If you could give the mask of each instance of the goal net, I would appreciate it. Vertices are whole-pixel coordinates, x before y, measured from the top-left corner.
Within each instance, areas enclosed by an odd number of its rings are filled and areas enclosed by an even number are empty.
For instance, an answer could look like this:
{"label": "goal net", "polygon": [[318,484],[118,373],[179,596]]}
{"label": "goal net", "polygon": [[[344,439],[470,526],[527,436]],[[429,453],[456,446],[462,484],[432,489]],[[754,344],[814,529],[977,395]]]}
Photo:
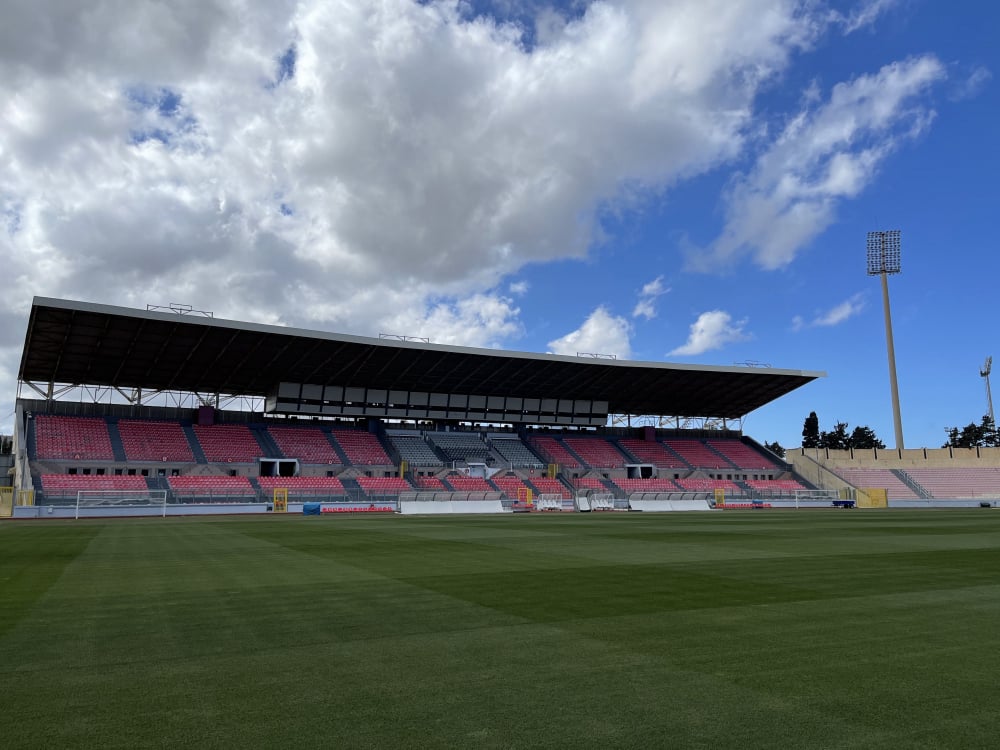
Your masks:
{"label": "goal net", "polygon": [[167,490],[119,490],[115,491],[107,490],[81,490],[77,492],[76,510],[75,517],[79,519],[81,510],[94,509],[101,509],[107,511],[109,515],[114,515],[116,509],[152,508],[158,510],[160,515],[165,516],[166,512]]}
{"label": "goal net", "polygon": [[592,511],[610,511],[615,509],[614,503],[615,499],[612,493],[598,493],[590,496],[590,507]]}
{"label": "goal net", "polygon": [[563,499],[561,494],[540,494],[535,501],[535,508],[540,511],[551,510],[561,511],[562,507]]}

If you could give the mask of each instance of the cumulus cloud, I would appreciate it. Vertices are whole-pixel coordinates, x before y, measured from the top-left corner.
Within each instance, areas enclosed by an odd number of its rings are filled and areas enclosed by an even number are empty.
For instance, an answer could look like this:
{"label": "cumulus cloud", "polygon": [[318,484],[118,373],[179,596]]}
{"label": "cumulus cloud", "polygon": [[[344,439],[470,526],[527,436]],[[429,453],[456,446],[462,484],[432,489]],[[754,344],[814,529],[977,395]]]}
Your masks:
{"label": "cumulus cloud", "polygon": [[621,359],[628,359],[631,355],[631,328],[627,320],[623,317],[613,315],[602,306],[595,309],[579,328],[558,339],[549,342],[548,346],[553,353],[567,355],[575,355],[581,353],[608,355],[612,354]]}
{"label": "cumulus cloud", "polygon": [[810,320],[798,315],[794,316],[792,320],[792,327],[795,332],[810,327],[832,327],[840,324],[862,312],[866,305],[865,294],[857,293],[846,300],[828,309],[817,314]]}
{"label": "cumulus cloud", "polygon": [[638,300],[632,314],[633,317],[642,317],[649,320],[655,317],[657,313],[655,305],[657,298],[669,292],[671,290],[663,285],[663,277],[662,275],[644,285],[640,291],[638,296]]}
{"label": "cumulus cloud", "polygon": [[[489,17],[456,0],[217,0],[66,2],[60,0],[7,0],[0,32],[0,248],[8,281],[0,310],[23,321],[34,294],[130,305],[183,301],[225,317],[365,333],[418,329],[434,339],[490,345],[516,339],[524,328],[512,299],[495,291],[524,265],[585,256],[599,232],[599,213],[631,191],[665,190],[743,154],[757,94],[838,21],[813,0],[618,0],[572,3],[572,10],[537,14],[537,3],[504,0]],[[732,201],[736,240],[766,244],[737,222],[744,194],[776,200],[767,186],[777,168],[764,163]],[[813,132],[842,109],[834,104],[859,86],[857,81],[808,119]],[[16,369],[17,347],[0,348],[8,372]],[[534,15],[537,23],[530,34],[517,21]],[[771,161],[796,148],[778,145]],[[882,74],[876,82],[890,88],[895,78]],[[785,141],[801,140],[790,126]]]}
{"label": "cumulus cloud", "polygon": [[751,172],[734,183],[726,199],[726,224],[720,236],[706,249],[692,252],[688,260],[691,269],[706,271],[724,269],[743,256],[750,255],[759,266],[770,270],[788,265],[807,244],[833,222],[839,201],[857,196],[873,179],[880,164],[901,142],[922,132],[933,118],[935,112],[915,99],[944,76],[944,66],[930,55],[884,66],[877,74],[863,76],[835,86],[828,101],[815,109],[807,109],[791,120],[777,139],[761,154]]}
{"label": "cumulus cloud", "polygon": [[708,351],[722,348],[726,344],[747,340],[751,337],[745,331],[746,319],[735,321],[729,313],[721,310],[702,312],[690,327],[689,336],[686,343],[668,352],[668,356],[688,356],[701,354]]}

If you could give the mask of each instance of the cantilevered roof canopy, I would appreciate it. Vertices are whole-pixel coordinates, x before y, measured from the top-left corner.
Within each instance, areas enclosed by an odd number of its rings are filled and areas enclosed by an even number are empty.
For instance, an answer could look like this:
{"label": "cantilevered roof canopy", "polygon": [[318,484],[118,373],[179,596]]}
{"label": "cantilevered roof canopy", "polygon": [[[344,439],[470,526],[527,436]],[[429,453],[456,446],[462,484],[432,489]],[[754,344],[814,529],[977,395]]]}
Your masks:
{"label": "cantilevered roof canopy", "polygon": [[614,360],[459,347],[372,338],[37,297],[32,304],[18,379],[38,384],[54,383],[267,397],[280,382],[290,382],[460,394],[478,394],[607,401],[610,413],[739,418],[826,373],[755,367],[725,367]]}

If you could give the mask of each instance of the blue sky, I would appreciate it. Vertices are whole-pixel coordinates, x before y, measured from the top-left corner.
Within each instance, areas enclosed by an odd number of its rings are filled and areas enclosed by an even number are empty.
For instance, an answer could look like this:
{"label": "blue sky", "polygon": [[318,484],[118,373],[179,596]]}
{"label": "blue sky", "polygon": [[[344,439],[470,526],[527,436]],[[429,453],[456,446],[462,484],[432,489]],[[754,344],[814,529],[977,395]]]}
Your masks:
{"label": "blue sky", "polygon": [[828,377],[748,416],[744,429],[756,438],[797,446],[806,414],[815,409],[825,430],[838,421],[869,425],[891,446],[893,437],[879,282],[865,275],[865,233],[877,229],[901,229],[903,273],[890,282],[906,447],[940,446],[947,427],[979,420],[987,408],[980,365],[999,350],[989,310],[999,272],[993,227],[1000,160],[995,142],[998,9],[988,3],[917,0],[664,0],[437,2],[431,0],[132,3],[119,8],[13,0],[0,36],[0,245],[9,284],[0,305],[0,400],[13,404],[18,356],[33,294],[136,306],[181,302],[231,318],[364,334],[401,333],[447,343],[538,351],[615,353],[633,359],[726,365],[749,362],[826,372]]}

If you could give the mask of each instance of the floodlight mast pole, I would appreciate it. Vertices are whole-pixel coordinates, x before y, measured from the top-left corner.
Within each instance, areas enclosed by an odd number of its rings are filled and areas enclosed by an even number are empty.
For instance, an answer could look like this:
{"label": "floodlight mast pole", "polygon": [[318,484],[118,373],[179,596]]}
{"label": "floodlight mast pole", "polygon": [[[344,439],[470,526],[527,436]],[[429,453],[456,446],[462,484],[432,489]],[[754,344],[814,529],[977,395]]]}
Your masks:
{"label": "floodlight mast pole", "polygon": [[889,370],[896,449],[903,449],[904,445],[899,398],[890,308],[887,275],[901,272],[900,255],[901,242],[899,230],[869,232],[867,236],[868,275],[877,275],[881,277]]}

